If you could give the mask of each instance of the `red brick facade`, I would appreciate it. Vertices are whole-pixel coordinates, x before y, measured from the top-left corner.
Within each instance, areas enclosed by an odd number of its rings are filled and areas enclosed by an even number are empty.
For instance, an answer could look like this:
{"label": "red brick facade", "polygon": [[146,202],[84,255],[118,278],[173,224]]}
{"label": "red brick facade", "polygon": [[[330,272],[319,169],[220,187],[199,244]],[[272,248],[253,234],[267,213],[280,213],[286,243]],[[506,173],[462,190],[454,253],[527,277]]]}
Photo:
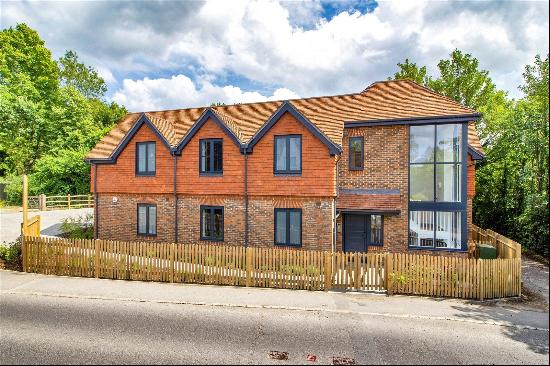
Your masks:
{"label": "red brick facade", "polygon": [[[248,157],[248,230],[249,246],[274,246],[274,208],[302,208],[302,247],[306,249],[327,250],[343,250],[342,213],[335,221],[337,188],[345,189],[388,190],[396,193],[394,205],[399,211],[384,215],[384,247],[369,247],[369,251],[408,252],[408,153],[409,127],[405,125],[379,126],[344,129],[341,156],[330,156],[327,146],[287,112],[260,140]],[[122,240],[146,240],[191,243],[200,243],[200,205],[219,206],[224,207],[224,244],[245,245],[245,157],[236,143],[213,121],[208,120],[184,148],[176,163],[176,183],[174,192],[174,158],[169,149],[147,125],[142,126],[113,164],[97,164],[97,177],[92,176],[91,190],[98,193],[96,224],[98,238]],[[274,135],[302,134],[302,174],[298,176],[278,176],[273,173]],[[223,175],[214,177],[199,175],[199,140],[206,138],[223,138]],[[138,177],[135,173],[136,142],[156,141],[156,175],[151,177]],[[157,205],[157,235],[153,237],[137,236],[137,203],[153,203]],[[348,168],[348,144],[350,136],[364,136],[364,170],[353,171]],[[468,225],[471,225],[471,204],[475,188],[475,168],[470,157],[468,163]],[[334,225],[336,220],[336,239],[334,244]],[[94,188],[94,178],[98,182]]]}

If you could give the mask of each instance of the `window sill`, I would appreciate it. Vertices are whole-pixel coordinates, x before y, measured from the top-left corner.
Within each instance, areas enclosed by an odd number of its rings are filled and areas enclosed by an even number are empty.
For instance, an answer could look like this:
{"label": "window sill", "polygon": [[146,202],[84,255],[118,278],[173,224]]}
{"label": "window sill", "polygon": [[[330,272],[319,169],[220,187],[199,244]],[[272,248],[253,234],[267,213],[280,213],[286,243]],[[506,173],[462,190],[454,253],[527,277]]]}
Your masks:
{"label": "window sill", "polygon": [[202,241],[217,242],[223,242],[224,240],[223,238],[219,239],[213,238],[200,237],[201,242]]}
{"label": "window sill", "polygon": [[200,172],[199,175],[201,177],[223,177],[223,172],[219,173],[212,173],[204,172]]}
{"label": "window sill", "polygon": [[424,250],[425,251],[434,251],[453,252],[462,252],[467,253],[468,251],[467,249],[463,249],[461,248],[457,249],[451,248],[442,248],[428,247],[408,246],[408,249],[416,251],[416,250],[420,251]]}
{"label": "window sill", "polygon": [[279,243],[275,243],[273,244],[277,247],[286,247],[297,248],[301,248],[302,246],[302,244],[285,244]]}
{"label": "window sill", "polygon": [[138,233],[137,235],[138,237],[147,238],[156,238],[157,236],[157,234],[142,234]]}
{"label": "window sill", "polygon": [[302,176],[301,172],[299,173],[274,173],[274,176],[277,177],[300,177]]}
{"label": "window sill", "polygon": [[137,173],[136,172],[135,177],[155,177],[156,175],[156,173],[147,174],[141,173]]}

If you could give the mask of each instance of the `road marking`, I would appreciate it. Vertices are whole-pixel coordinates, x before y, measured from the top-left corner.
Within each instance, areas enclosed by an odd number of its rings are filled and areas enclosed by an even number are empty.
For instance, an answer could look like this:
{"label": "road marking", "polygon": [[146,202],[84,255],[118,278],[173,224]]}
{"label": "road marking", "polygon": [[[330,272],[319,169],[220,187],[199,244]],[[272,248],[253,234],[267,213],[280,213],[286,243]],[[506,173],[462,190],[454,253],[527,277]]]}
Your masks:
{"label": "road marking", "polygon": [[398,314],[374,312],[359,312],[348,310],[331,309],[321,308],[305,308],[285,306],[263,305],[232,304],[228,303],[214,303],[187,301],[163,300],[147,299],[125,298],[108,297],[93,295],[63,294],[54,294],[50,293],[4,290],[0,294],[27,295],[45,297],[82,299],[92,300],[115,301],[143,303],[169,304],[178,305],[206,306],[217,307],[242,308],[258,309],[281,310],[312,312],[326,312],[340,314],[354,314],[366,316],[372,316],[407,319],[415,319],[449,321],[461,322],[496,326],[526,330],[533,330],[549,332],[549,328],[542,328],[525,325],[511,324],[506,322],[502,322],[490,320],[482,320],[440,316],[434,316],[407,314]]}

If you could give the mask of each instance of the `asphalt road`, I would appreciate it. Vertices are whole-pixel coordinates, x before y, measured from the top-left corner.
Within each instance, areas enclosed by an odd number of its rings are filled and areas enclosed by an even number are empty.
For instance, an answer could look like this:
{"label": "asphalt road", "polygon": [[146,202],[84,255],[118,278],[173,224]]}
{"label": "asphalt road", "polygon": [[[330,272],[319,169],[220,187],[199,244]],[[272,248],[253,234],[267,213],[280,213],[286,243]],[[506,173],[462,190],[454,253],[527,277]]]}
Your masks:
{"label": "asphalt road", "polygon": [[[59,234],[59,228],[64,219],[70,217],[76,218],[82,216],[93,213],[93,209],[89,208],[85,208],[81,209],[60,210],[42,211],[29,211],[29,216],[31,217],[37,215],[41,215],[41,234],[44,235],[55,236]],[[9,243],[15,240],[19,237],[21,231],[22,213],[19,209],[0,209],[0,246],[4,243]]]}
{"label": "asphalt road", "polygon": [[[162,364],[184,363],[199,364],[312,364],[305,359],[308,354],[316,355],[318,364],[331,364],[334,356],[353,358],[359,364],[548,364],[548,329],[540,329],[425,318],[414,318],[348,312],[342,313],[319,310],[311,311],[288,309],[248,308],[210,304],[181,304],[129,299],[70,297],[34,292],[18,293],[17,289],[37,287],[42,277],[33,280],[26,285],[23,276],[13,276],[10,285],[15,291],[3,290],[0,299],[0,355],[2,364],[107,364],[111,363]],[[76,282],[87,281],[90,288],[115,284],[127,286],[128,282],[88,279],[67,279]],[[288,351],[289,361],[268,359],[268,351]],[[141,283],[131,288],[170,289],[167,285]],[[262,296],[277,296],[280,290],[263,290]],[[341,302],[340,294],[326,294]],[[212,291],[220,291],[221,287],[209,286]],[[57,281],[54,277],[45,276],[46,280]],[[308,292],[300,292],[298,296],[307,296]],[[421,304],[429,304],[431,300],[422,300]],[[171,286],[175,289],[192,287]],[[242,288],[234,291],[250,291]],[[385,300],[381,296],[377,302]]]}

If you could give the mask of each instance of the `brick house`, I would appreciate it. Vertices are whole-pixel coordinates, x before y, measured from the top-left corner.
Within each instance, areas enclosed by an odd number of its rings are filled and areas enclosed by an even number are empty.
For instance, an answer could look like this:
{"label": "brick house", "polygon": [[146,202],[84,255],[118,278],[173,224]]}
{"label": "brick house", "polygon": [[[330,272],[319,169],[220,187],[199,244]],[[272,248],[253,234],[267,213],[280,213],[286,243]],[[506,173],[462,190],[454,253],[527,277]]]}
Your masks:
{"label": "brick house", "polygon": [[475,160],[483,159],[483,151],[474,124],[480,114],[409,80],[376,82],[360,93],[290,100],[127,114],[89,153],[86,159],[91,165],[91,189],[95,197],[95,236],[104,239],[175,242],[180,243],[220,243],[234,245],[300,247],[306,249],[356,251],[419,251],[462,255],[467,248],[475,187]]}

